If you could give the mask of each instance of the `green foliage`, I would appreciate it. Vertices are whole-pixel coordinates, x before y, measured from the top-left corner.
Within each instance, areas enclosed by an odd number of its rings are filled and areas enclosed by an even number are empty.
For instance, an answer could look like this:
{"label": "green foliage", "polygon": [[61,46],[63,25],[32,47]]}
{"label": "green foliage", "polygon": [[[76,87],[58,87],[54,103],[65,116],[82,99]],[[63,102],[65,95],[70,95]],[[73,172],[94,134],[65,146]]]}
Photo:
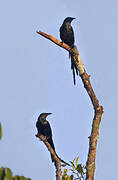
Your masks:
{"label": "green foliage", "polygon": [[25,178],[23,175],[22,177],[21,175],[20,180],[32,180],[29,178]]}
{"label": "green foliage", "polygon": [[76,160],[76,168],[78,165],[79,157],[77,157]]}
{"label": "green foliage", "polygon": [[70,161],[71,165],[70,164],[71,169],[69,169],[71,173],[71,175],[68,175],[68,173],[69,173],[67,169],[64,169],[63,176],[62,175],[62,180],[85,180],[86,174],[86,167],[81,164],[77,163],[79,162],[79,157],[76,158],[72,161]]}
{"label": "green foliage", "polygon": [[12,180],[20,180],[20,176],[17,175],[13,177]]}
{"label": "green foliage", "polygon": [[65,169],[64,170],[64,174],[63,172],[62,180],[73,180],[73,175],[69,176],[67,175],[67,171],[69,170]]}
{"label": "green foliage", "polygon": [[5,173],[6,180],[11,180],[12,178],[12,171],[8,168],[6,168]]}
{"label": "green foliage", "polygon": [[23,175],[22,177],[21,175],[20,180],[26,180],[26,179]]}
{"label": "green foliage", "polygon": [[5,170],[2,166],[0,169],[0,180],[4,180],[5,176]]}
{"label": "green foliage", "polygon": [[[32,180],[29,178],[25,178],[24,176],[20,176],[16,175],[14,176],[12,175],[12,171],[8,168],[0,167],[0,180]],[[2,127],[0,122],[0,140],[2,137]]]}
{"label": "green foliage", "polygon": [[83,169],[82,164],[78,164],[76,170],[79,172],[77,173],[83,174],[84,173]]}
{"label": "green foliage", "polygon": [[0,122],[0,140],[2,137],[2,127]]}
{"label": "green foliage", "polygon": [[23,176],[17,176],[19,175],[12,176],[12,172],[9,168],[5,168],[1,167],[0,170],[0,180],[32,180],[30,178],[26,178]]}
{"label": "green foliage", "polygon": [[12,180],[32,180],[29,178],[27,178],[23,176],[19,176],[17,175],[13,177],[12,176]]}

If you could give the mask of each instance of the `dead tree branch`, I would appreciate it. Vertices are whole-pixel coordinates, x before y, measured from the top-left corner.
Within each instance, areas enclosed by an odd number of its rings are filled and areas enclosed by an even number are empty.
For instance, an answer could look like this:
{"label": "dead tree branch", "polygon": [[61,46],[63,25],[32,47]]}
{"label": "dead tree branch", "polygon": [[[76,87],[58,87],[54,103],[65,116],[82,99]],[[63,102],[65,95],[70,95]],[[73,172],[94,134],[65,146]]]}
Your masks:
{"label": "dead tree branch", "polygon": [[86,90],[90,98],[93,105],[94,111],[94,116],[92,126],[91,134],[89,138],[89,147],[88,158],[86,164],[86,180],[94,180],[95,166],[96,151],[98,138],[99,136],[99,127],[101,120],[101,119],[103,112],[103,107],[100,105],[98,100],[95,94],[91,84],[90,81],[90,76],[86,73],[83,63],[82,65],[82,60],[81,60],[79,52],[76,46],[72,49],[66,44],[61,42],[52,36],[40,31],[37,33],[53,42],[59,46],[65,49],[71,53],[72,53],[78,67],[78,70],[83,83]]}
{"label": "dead tree branch", "polygon": [[101,120],[101,119],[103,112],[103,108],[100,104],[99,106],[99,102],[94,92],[90,82],[90,77],[85,71],[85,73],[81,75],[82,80],[85,88],[92,102],[94,110],[94,116],[92,126],[91,134],[89,138],[89,147],[88,158],[86,164],[86,180],[94,180],[95,166],[96,151],[98,138],[99,136],[99,127]]}
{"label": "dead tree branch", "polygon": [[42,140],[44,144],[45,144],[49,151],[53,156],[55,161],[56,175],[56,180],[62,180],[62,176],[61,165],[61,161],[56,154],[51,146],[48,142],[46,137],[42,135],[36,134],[35,136],[41,140],[41,142]]}

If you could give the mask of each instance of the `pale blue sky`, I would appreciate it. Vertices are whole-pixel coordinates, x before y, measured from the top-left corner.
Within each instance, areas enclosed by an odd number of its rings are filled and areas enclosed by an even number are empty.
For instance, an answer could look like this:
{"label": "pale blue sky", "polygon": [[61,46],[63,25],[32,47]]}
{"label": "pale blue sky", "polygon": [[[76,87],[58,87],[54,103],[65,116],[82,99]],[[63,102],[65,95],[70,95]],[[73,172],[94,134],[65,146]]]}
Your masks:
{"label": "pale blue sky", "polygon": [[72,160],[79,155],[81,162],[85,163],[88,155],[88,137],[91,131],[91,126],[94,114],[91,102],[84,88],[80,77],[76,77],[77,85],[73,86],[72,73],[70,67],[70,62],[67,52],[44,38],[35,33],[40,30],[59,38],[59,29],[65,17],[71,16],[76,18],[72,24],[75,34],[76,44],[78,48],[86,70],[91,76],[91,82],[97,96],[104,108],[104,112],[100,128],[100,135],[97,150],[95,180],[106,180],[116,179],[116,173],[118,170],[118,158],[117,154],[118,150],[117,135],[118,124],[117,115],[117,94],[118,90],[117,75],[118,60],[117,62],[118,42],[118,2],[115,0],[85,0],[77,0],[73,1],[67,0],[53,1],[43,1],[33,0],[19,1],[15,0],[5,1],[0,1],[0,22],[1,26],[0,31],[0,81],[1,85],[0,92],[0,118],[3,128],[3,137],[0,143],[0,166],[12,168],[13,174],[17,174],[32,178],[32,180],[45,179],[51,180],[55,178],[55,171],[54,166],[51,162],[49,153],[43,143],[38,140],[35,136],[37,131],[35,125],[38,115],[43,112],[50,112],[54,113],[48,119],[51,125],[53,133],[53,137],[57,153],[60,157],[66,161]]}

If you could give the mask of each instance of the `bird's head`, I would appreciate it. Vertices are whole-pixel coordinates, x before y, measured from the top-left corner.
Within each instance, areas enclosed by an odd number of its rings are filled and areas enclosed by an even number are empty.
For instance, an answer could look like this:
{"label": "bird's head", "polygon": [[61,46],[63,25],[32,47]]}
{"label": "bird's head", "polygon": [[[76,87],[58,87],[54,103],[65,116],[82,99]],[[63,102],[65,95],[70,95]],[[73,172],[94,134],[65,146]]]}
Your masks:
{"label": "bird's head", "polygon": [[44,122],[45,121],[47,116],[53,113],[41,113],[38,118],[41,122]]}
{"label": "bird's head", "polygon": [[67,23],[67,22],[71,23],[73,19],[74,20],[76,18],[71,17],[67,17],[64,21],[63,23]]}

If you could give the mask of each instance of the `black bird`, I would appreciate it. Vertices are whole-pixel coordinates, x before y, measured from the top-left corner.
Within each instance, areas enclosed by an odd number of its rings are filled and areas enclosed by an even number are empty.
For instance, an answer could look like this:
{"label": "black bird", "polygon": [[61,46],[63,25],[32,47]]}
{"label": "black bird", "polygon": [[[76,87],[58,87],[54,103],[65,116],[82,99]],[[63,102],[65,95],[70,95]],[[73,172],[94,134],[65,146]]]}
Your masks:
{"label": "black bird", "polygon": [[[40,114],[36,123],[36,125],[38,132],[39,135],[43,135],[46,136],[48,143],[50,144],[54,151],[55,151],[54,142],[53,144],[52,135],[52,131],[49,123],[46,119],[47,116],[53,113],[43,113],[41,114]],[[51,155],[52,162],[54,162],[54,160],[52,154]]]}
{"label": "black bird", "polygon": [[74,44],[74,40],[75,42],[74,38],[74,34],[73,29],[71,25],[72,20],[76,18],[68,17],[63,21],[62,27],[61,25],[60,30],[60,37],[62,41],[63,42],[67,44],[71,47],[73,48]]}
{"label": "black bird", "polygon": [[[48,143],[50,144],[54,151],[56,155],[60,160],[61,162],[67,165],[70,165],[61,159],[59,158],[60,157],[56,154],[54,144],[52,138],[52,132],[51,127],[49,123],[46,119],[47,116],[53,113],[41,113],[38,118],[37,123],[36,121],[36,125],[38,132],[39,135],[43,135],[46,136]],[[52,162],[56,162],[55,161],[52,154],[51,155]]]}
{"label": "black bird", "polygon": [[[61,25],[60,30],[60,37],[62,41],[63,42],[70,46],[72,49],[74,46],[74,40],[75,42],[74,37],[74,33],[73,29],[71,25],[72,20],[76,18],[68,17],[63,21],[62,27]],[[77,75],[78,75],[78,70],[77,65],[74,59],[72,54],[69,53],[69,57],[71,57],[71,68],[73,72],[73,75],[74,85],[76,84],[75,77],[75,70]]]}

